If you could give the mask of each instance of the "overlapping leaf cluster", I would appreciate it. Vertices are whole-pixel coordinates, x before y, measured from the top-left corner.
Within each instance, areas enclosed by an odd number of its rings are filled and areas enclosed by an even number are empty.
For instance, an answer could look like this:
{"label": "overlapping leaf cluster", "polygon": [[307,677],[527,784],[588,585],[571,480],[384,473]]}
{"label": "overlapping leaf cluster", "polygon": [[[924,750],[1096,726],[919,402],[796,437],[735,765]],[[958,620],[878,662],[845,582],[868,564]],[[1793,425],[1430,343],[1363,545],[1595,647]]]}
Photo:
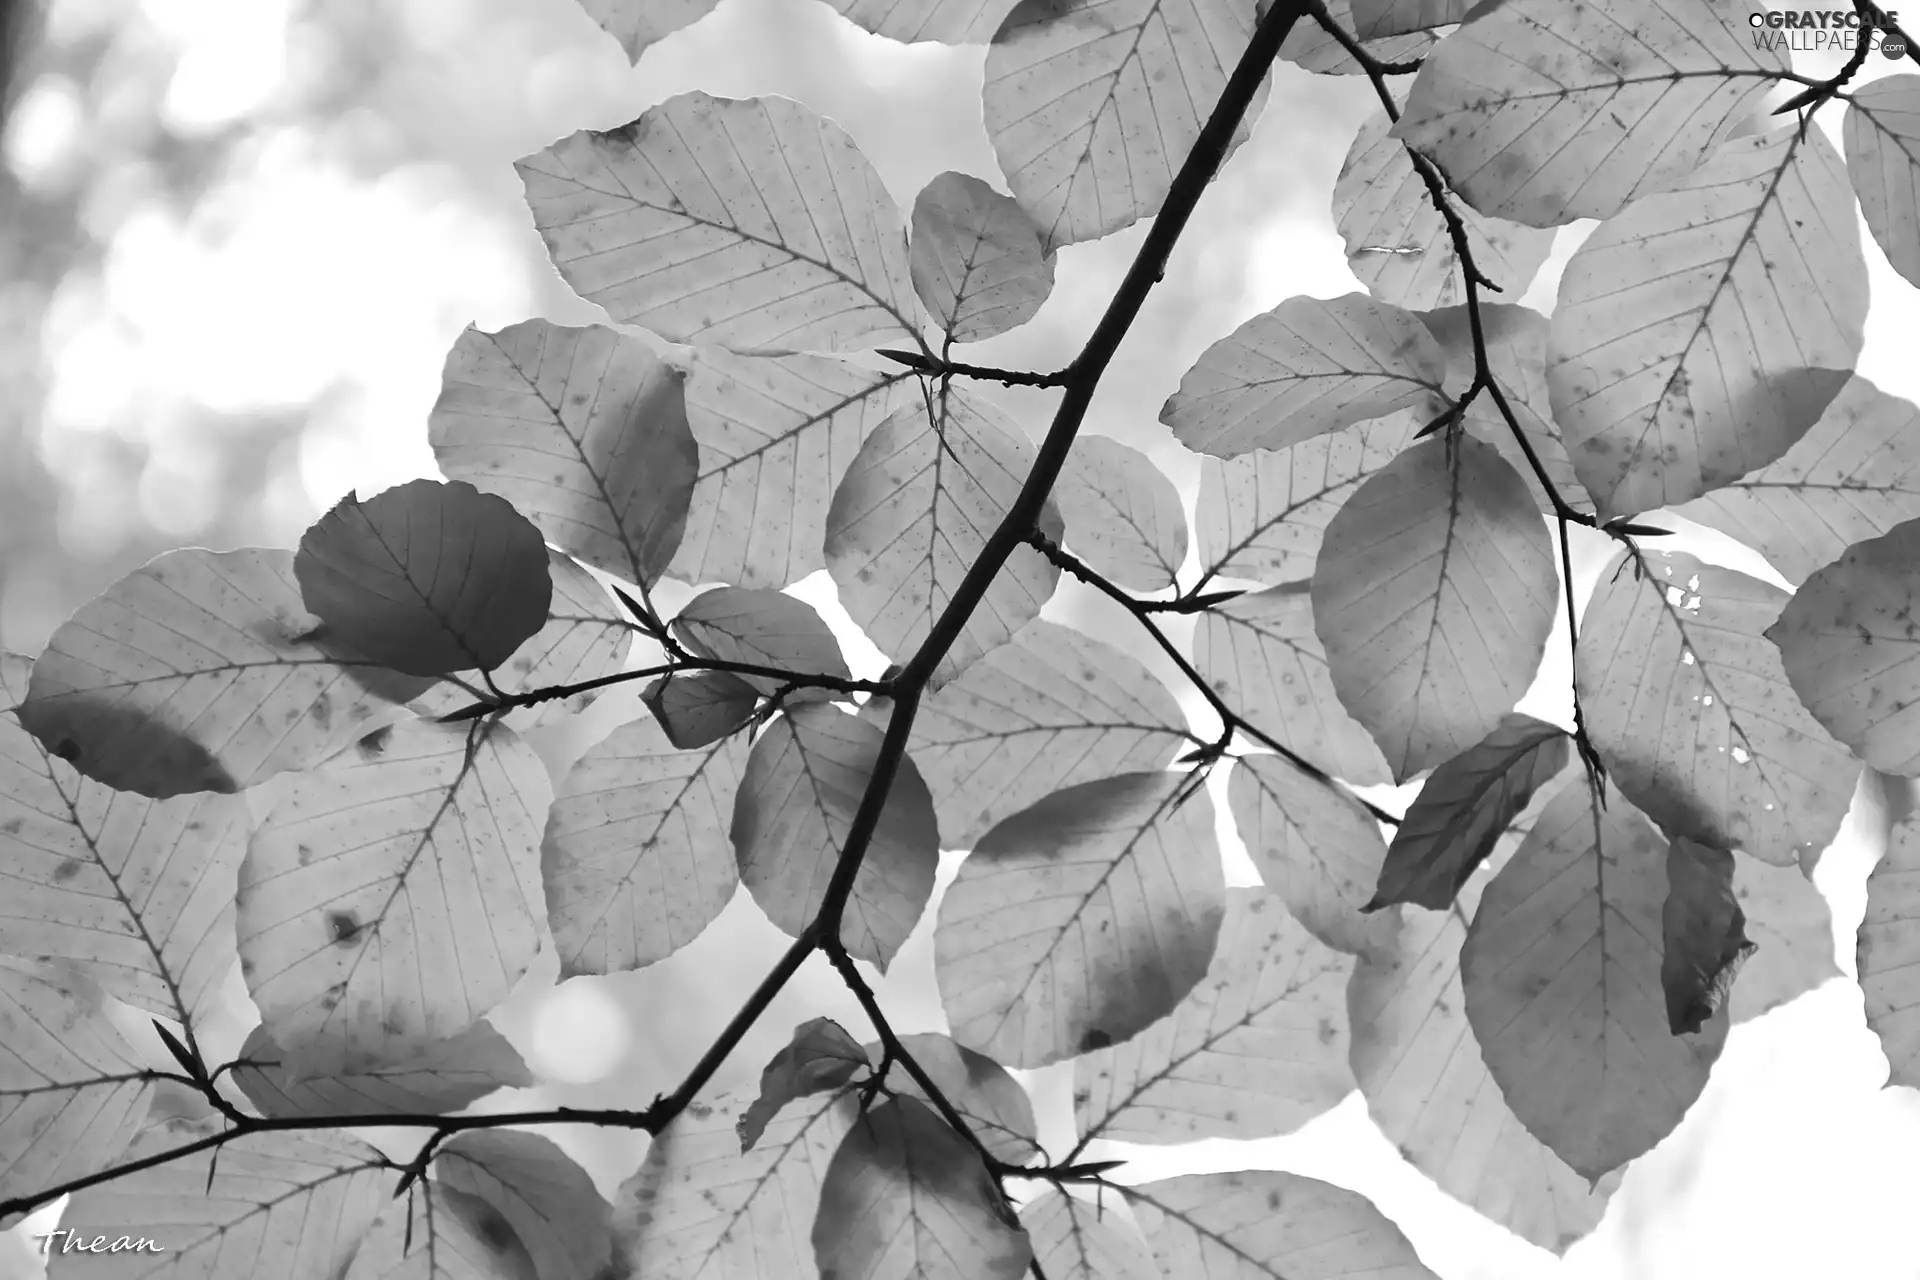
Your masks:
{"label": "overlapping leaf cluster", "polygon": [[[455,342],[428,432],[446,478],[343,499],[290,551],[172,551],[125,578],[62,625],[40,657],[0,660],[0,1219],[71,1191],[70,1222],[165,1238],[168,1275],[694,1277],[1428,1276],[1407,1239],[1359,1195],[1295,1175],[1249,1170],[1127,1185],[1088,1145],[1286,1134],[1357,1088],[1403,1154],[1444,1189],[1533,1242],[1562,1250],[1598,1222],[1615,1172],[1669,1134],[1704,1087],[1730,1025],[1834,976],[1826,906],[1807,878],[1863,775],[1920,773],[1920,418],[1854,374],[1868,299],[1856,207],[1895,269],[1920,284],[1920,76],[1813,80],[1714,0],[1385,2],[832,0],[881,36],[987,43],[983,116],[1006,185],[943,173],[902,214],[848,133],[795,101],[680,94],[613,132],[580,131],[519,163],[529,211],[559,271],[612,325],[517,324]],[[1211,176],[1248,134],[1276,60],[1371,80],[1381,109],[1356,135],[1331,210],[1365,294],[1284,300],[1209,347],[1159,416],[1205,462],[1197,518],[1143,453],[1078,431],[1095,387]],[[645,967],[695,939],[742,886],[793,944],[689,1076],[643,1111],[452,1113],[531,1076],[486,1018],[550,945],[564,978]],[[975,368],[952,350],[1024,324],[1046,304],[1058,251],[1154,216],[1140,255],[1080,357],[1059,372]],[[1870,887],[1859,974],[1898,1083],[1919,1081],[1920,837],[1903,821]],[[802,1025],[750,1093],[708,1096],[706,1085],[800,963],[817,950],[838,969],[874,1027],[870,1044],[823,1018]],[[886,967],[930,909],[939,849],[968,850],[930,925],[950,1035],[897,1035],[859,965]],[[1160,679],[1109,643],[1039,616],[1066,575],[1117,600],[1208,702],[1218,726],[1196,731]],[[623,682],[645,681],[645,709],[554,778],[524,736]],[[624,1124],[654,1141],[613,1205],[533,1124]],[[1662,508],[1745,540],[1798,591],[1653,546]],[[1573,731],[1518,713],[1562,608],[1573,621]],[[1076,1144],[1050,1160],[1016,1069],[1072,1061]],[[831,628],[785,588],[821,568],[889,671],[856,680]],[[234,1063],[210,1064],[197,1033],[235,965],[262,1019]],[[711,3],[585,2],[634,56]],[[1516,305],[1562,224],[1600,219],[1567,266],[1551,318]],[[1214,773],[1265,887],[1227,888],[1207,779]],[[1057,387],[1060,406],[1039,444],[980,384]],[[1574,599],[1569,543],[1584,535],[1619,544],[1591,599]],[[402,1163],[349,1131],[407,1124],[431,1135]],[[160,1085],[198,1097],[204,1117],[142,1123]],[[1352,788],[1422,781],[1397,817]],[[670,617],[653,600],[663,577],[707,587]],[[1844,98],[1845,158],[1807,117]],[[1158,626],[1158,613],[1199,615],[1190,655]],[[164,1060],[128,1039],[128,1009],[152,1020]]]}

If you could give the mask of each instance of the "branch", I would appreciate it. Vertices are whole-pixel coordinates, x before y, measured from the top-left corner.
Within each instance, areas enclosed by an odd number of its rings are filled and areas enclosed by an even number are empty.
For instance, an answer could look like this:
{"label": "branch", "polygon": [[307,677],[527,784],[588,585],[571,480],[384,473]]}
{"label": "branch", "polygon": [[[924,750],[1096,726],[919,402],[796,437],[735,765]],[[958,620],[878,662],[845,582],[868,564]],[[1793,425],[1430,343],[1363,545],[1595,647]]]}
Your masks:
{"label": "branch", "polygon": [[441,723],[461,722],[623,683],[692,671],[715,671],[780,680],[789,688],[819,687],[850,695],[856,693],[882,694],[888,692],[887,682],[852,679],[816,673],[800,673],[765,665],[702,657],[682,651],[681,655],[664,664],[611,674],[564,685],[549,686],[481,701],[439,717]]}
{"label": "branch", "polygon": [[905,366],[922,375],[933,377],[958,376],[999,383],[1006,386],[1057,387],[1066,385],[1071,371],[1063,370],[1046,373],[1007,370],[973,365],[895,349],[878,349],[875,353]]}

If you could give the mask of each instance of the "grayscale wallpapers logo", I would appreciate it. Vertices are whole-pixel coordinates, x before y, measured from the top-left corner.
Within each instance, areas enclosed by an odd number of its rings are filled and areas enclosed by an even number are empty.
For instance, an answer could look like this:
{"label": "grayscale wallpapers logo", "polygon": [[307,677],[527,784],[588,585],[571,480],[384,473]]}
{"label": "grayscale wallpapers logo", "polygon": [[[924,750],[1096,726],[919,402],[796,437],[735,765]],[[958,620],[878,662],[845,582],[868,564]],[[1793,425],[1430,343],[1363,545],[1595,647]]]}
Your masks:
{"label": "grayscale wallpapers logo", "polygon": [[1878,48],[1886,57],[1898,59],[1906,53],[1904,42],[1886,30],[1898,25],[1898,12],[1865,5],[1865,16],[1858,10],[1763,9],[1751,12],[1748,19],[1756,49],[1807,52],[1829,51],[1852,52],[1861,38],[1869,41],[1868,48]]}

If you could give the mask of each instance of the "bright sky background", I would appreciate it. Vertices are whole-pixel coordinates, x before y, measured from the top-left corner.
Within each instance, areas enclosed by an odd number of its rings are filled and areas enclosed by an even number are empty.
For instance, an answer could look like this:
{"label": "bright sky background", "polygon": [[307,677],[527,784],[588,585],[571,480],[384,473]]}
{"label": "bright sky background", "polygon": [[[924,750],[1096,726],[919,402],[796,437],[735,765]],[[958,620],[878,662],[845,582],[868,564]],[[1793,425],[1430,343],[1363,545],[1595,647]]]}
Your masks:
{"label": "bright sky background", "polygon": [[[51,465],[83,492],[102,438],[139,439],[153,452],[126,501],[89,501],[62,515],[62,539],[76,551],[113,544],[132,512],[186,542],[203,526],[218,438],[177,428],[190,409],[305,412],[296,468],[265,500],[287,545],[326,503],[434,472],[424,430],[447,346],[468,321],[492,329],[535,314],[574,324],[602,317],[557,289],[519,200],[510,161],[578,127],[611,125],[680,90],[794,93],[833,115],[870,151],[903,207],[933,172],[960,167],[999,181],[978,126],[979,53],[880,42],[818,12],[804,15],[812,46],[856,59],[854,81],[803,94],[807,60],[764,34],[801,0],[727,0],[712,20],[653,49],[637,69],[566,0],[405,0],[414,93],[328,119],[280,113],[276,103],[325,74],[325,60],[292,0],[53,0],[54,38],[113,23],[142,23],[174,62],[164,95],[165,124],[186,137],[243,125],[243,137],[213,192],[185,217],[151,204],[114,219],[103,270],[63,285],[45,323],[51,387],[40,444]],[[1732,1034],[1709,1089],[1678,1134],[1631,1170],[1599,1232],[1559,1261],[1493,1227],[1435,1190],[1372,1128],[1358,1095],[1296,1136],[1272,1142],[1127,1149],[1127,1180],[1233,1167],[1274,1166],[1329,1179],[1371,1195],[1447,1280],[1854,1277],[1911,1280],[1920,1270],[1920,1107],[1910,1090],[1882,1090],[1886,1065],[1863,1023],[1857,986],[1841,981]],[[1191,357],[1238,321],[1298,293],[1330,297],[1354,290],[1324,204],[1359,110],[1359,85],[1315,83],[1287,68],[1266,122],[1210,194],[1174,268],[1207,281],[1205,307],[1169,353],[1128,346],[1095,422],[1154,453],[1192,497],[1198,470],[1151,418]],[[529,992],[496,1017],[538,1071],[566,1086],[500,1099],[498,1105],[643,1102],[672,1085],[784,944],[742,893],[717,926],[684,953],[647,972]],[[49,76],[29,90],[4,141],[6,162],[29,184],[57,184],[88,138],[90,108],[78,85]],[[1100,248],[1064,250],[1042,353],[1023,351],[1021,334],[980,349],[979,360],[1049,367],[1086,333],[1137,233]],[[1875,299],[1861,370],[1890,392],[1920,397],[1920,293],[1895,277],[1865,233]],[[459,177],[471,154],[430,155],[374,172],[340,160],[340,137],[377,137],[411,113],[481,115],[485,127],[449,146],[490,148],[491,186],[473,191]],[[810,965],[728,1070],[751,1078],[794,1023],[824,1011],[863,1035],[867,1027],[831,973]],[[880,989],[901,1030],[943,1029],[923,926]],[[1844,835],[1816,877],[1833,902],[1840,963],[1850,973],[1863,876],[1880,851]],[[609,1191],[638,1161],[639,1140],[586,1132],[564,1136]],[[1055,1155],[1070,1146],[1070,1068],[1028,1074]],[[541,741],[549,762],[564,763],[638,707],[625,695],[602,699],[585,730]],[[1569,662],[1560,630],[1525,710],[1566,722]],[[847,627],[823,574],[793,589],[837,623],[858,675],[878,674],[884,660]],[[1107,605],[1068,583],[1048,613],[1108,635]],[[1771,578],[1756,558],[1704,531],[1680,547]],[[1338,101],[1336,125],[1303,129],[1281,109],[1319,94]],[[1543,310],[1582,229],[1570,229],[1526,301]],[[1277,205],[1260,193],[1279,168],[1291,194]],[[246,1009],[215,1043],[235,1047],[252,1017]],[[1045,424],[1032,398],[1014,401],[1036,434]],[[1603,567],[1584,545],[1582,591]],[[1235,842],[1235,881],[1255,881]],[[1841,112],[1820,117],[1836,138]],[[1203,727],[1204,703],[1183,699]]]}

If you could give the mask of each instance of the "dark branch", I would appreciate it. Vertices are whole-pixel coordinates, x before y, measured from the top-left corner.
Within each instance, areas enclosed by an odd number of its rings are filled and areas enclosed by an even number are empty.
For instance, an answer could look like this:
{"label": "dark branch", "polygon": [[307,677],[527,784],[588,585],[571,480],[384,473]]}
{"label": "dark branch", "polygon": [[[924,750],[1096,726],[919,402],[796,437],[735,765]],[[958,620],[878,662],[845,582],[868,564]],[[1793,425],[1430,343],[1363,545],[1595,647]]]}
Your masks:
{"label": "dark branch", "polygon": [[878,349],[876,353],[924,375],[938,377],[957,376],[999,383],[1006,386],[1056,387],[1067,385],[1070,370],[1041,373],[1001,369],[972,365],[943,358],[891,349]]}

